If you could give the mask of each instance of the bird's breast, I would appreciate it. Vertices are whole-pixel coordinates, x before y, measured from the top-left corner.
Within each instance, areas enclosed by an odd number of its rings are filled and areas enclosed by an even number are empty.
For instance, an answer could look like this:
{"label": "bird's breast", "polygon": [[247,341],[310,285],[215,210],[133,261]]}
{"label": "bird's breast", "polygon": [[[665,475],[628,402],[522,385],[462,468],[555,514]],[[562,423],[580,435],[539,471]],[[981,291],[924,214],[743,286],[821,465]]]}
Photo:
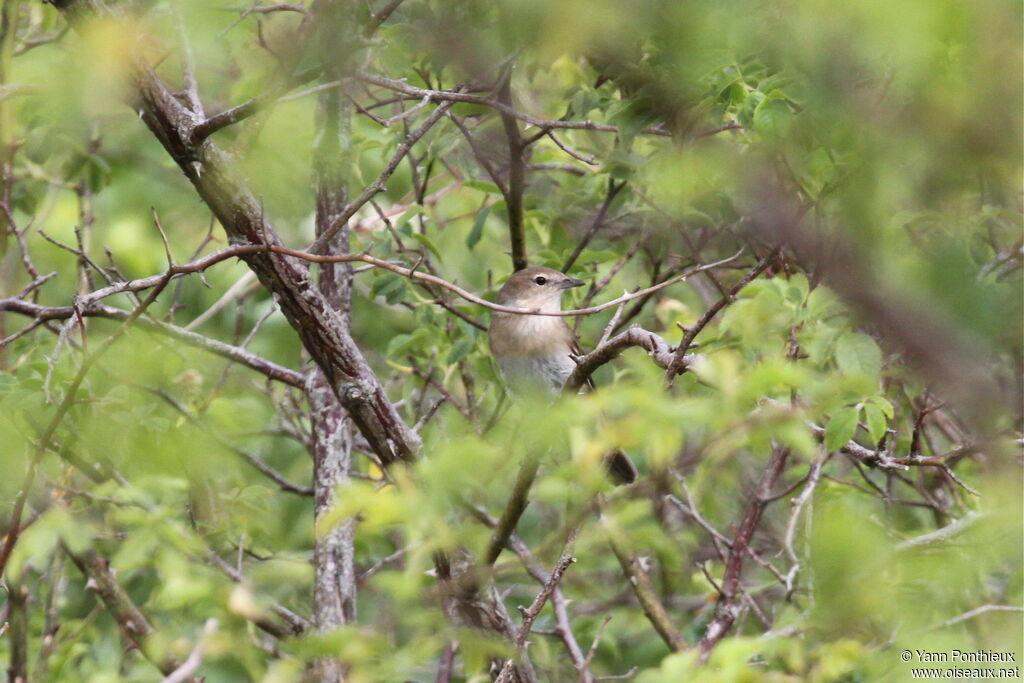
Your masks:
{"label": "bird's breast", "polygon": [[559,391],[576,366],[570,356],[573,339],[572,331],[561,318],[545,316],[524,316],[509,314],[497,314],[493,320],[489,336],[492,353],[506,382],[517,391],[527,386],[554,392]]}
{"label": "bird's breast", "polygon": [[574,364],[568,353],[557,355],[506,357],[498,361],[500,371],[507,384],[518,392],[538,389],[553,393],[559,392],[574,369]]}

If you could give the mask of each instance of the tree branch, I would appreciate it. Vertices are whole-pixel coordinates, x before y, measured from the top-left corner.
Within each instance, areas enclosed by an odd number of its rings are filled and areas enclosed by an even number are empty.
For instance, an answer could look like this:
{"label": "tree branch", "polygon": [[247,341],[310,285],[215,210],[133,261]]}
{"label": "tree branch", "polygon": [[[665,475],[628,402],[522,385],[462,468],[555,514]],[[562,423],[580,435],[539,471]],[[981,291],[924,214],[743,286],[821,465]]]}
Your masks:
{"label": "tree branch", "polygon": [[626,185],[625,181],[617,184],[610,177],[605,198],[584,235],[579,241],[561,268],[561,272],[568,273],[574,263],[602,226],[612,202],[618,194]]}
{"label": "tree branch", "polygon": [[81,572],[87,577],[100,600],[118,625],[124,637],[138,649],[164,676],[171,676],[182,664],[171,657],[158,659],[148,646],[149,639],[155,634],[155,630],[111,572],[105,560],[98,555],[92,547],[77,554],[64,545],[64,549]]}
{"label": "tree branch", "polygon": [[789,449],[777,446],[773,448],[770,460],[748,502],[743,519],[735,534],[729,550],[725,576],[721,586],[721,592],[715,614],[699,644],[702,661],[706,661],[711,652],[720,640],[726,636],[732,627],[739,612],[738,602],[742,594],[740,582],[744,556],[765,509],[772,499],[772,487],[783,471],[789,454]]}
{"label": "tree branch", "polygon": [[[572,544],[573,538],[570,538],[566,548],[542,588],[529,607],[524,611],[521,625],[515,639],[514,644],[517,650],[522,653],[533,624],[548,600],[555,590],[564,573],[576,560],[572,555]],[[514,659],[509,659],[505,664],[496,679],[496,683],[511,683],[514,666]]]}
{"label": "tree branch", "polygon": [[[334,391],[382,462],[388,464],[400,459],[412,461],[420,448],[420,439],[403,421],[353,339],[321,292],[311,281],[308,267],[264,249],[262,254],[257,250],[243,257],[261,281],[276,297],[283,313],[302,340],[304,347],[323,370]],[[198,142],[194,139],[195,118],[142,60],[136,56],[132,66],[132,105],[147,126],[190,181],[226,231],[232,244],[278,246],[280,241],[254,194],[235,174],[227,156],[209,140]],[[65,12],[74,27],[90,16],[113,17],[98,0],[51,0],[54,5]],[[319,247],[328,239],[322,236]],[[338,218],[337,228],[345,221]]]}
{"label": "tree branch", "polygon": [[[668,367],[674,358],[673,349],[662,337],[639,326],[633,325],[628,329],[600,344],[591,352],[576,359],[576,367],[565,383],[563,393],[577,393],[597,369],[617,357],[624,349],[635,346],[645,349],[656,364],[664,368]],[[693,356],[688,354],[687,358],[692,360]]]}
{"label": "tree branch", "polygon": [[622,531],[606,516],[602,515],[602,521],[609,533],[608,541],[622,569],[648,620],[665,643],[675,653],[686,649],[687,645],[684,639],[669,617],[664,605],[658,597],[650,578],[641,564],[640,558],[631,556],[624,543]]}
{"label": "tree branch", "polygon": [[[134,323],[139,328],[166,336],[194,347],[199,348],[250,368],[270,378],[298,388],[304,387],[304,378],[300,373],[263,358],[241,347],[231,345],[187,330],[181,327],[147,318],[141,318]],[[37,321],[65,320],[77,315],[124,321],[131,315],[129,311],[96,303],[81,306],[76,310],[74,306],[46,306],[14,298],[0,299],[0,311],[9,311],[32,317]]]}
{"label": "tree branch", "polygon": [[780,250],[777,246],[765,256],[734,285],[730,288],[726,294],[707,310],[695,324],[687,329],[683,339],[675,351],[672,361],[666,369],[666,383],[671,383],[676,375],[680,374],[684,367],[685,355],[696,337],[719,311],[734,300],[735,295],[767,268],[777,256]]}
{"label": "tree branch", "polygon": [[512,66],[510,65],[498,90],[497,98],[507,109],[499,111],[507,140],[509,177],[506,207],[508,219],[513,270],[517,271],[528,267],[523,221],[523,198],[525,179],[524,145],[515,117],[508,113],[511,108],[511,76]]}

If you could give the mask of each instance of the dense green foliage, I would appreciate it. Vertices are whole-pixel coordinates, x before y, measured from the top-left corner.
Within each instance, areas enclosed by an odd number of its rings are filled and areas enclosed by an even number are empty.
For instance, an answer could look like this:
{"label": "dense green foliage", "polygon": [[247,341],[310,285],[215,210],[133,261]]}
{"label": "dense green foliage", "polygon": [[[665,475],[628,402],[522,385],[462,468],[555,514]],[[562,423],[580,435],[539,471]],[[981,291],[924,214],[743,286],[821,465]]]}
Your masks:
{"label": "dense green foliage", "polygon": [[[549,605],[540,612],[527,651],[540,681],[635,673],[635,680],[902,680],[910,676],[900,651],[989,650],[1022,654],[1021,399],[1021,12],[1017,2],[939,0],[757,3],[504,0],[482,3],[405,0],[377,27],[364,3],[311,2],[300,11],[253,12],[226,1],[108,2],[124,13],[81,16],[72,30],[61,10],[38,2],[5,0],[0,51],[0,142],[5,167],[0,278],[0,496],[4,534],[19,529],[7,567],[2,658],[27,661],[29,680],[159,681],[154,661],[184,662],[199,641],[206,681],[297,681],[317,657],[337,657],[352,681],[432,680],[455,642],[454,680],[489,680],[488,665],[515,654],[509,637],[461,619],[438,573],[442,555],[456,574],[480,563],[524,459],[542,459],[513,548],[477,576],[481,599],[500,601],[516,625],[541,588],[524,557],[551,571],[575,528],[574,562],[558,584],[586,666],[574,664]],[[734,260],[621,307],[612,334],[636,323],[676,345],[701,320],[691,364],[666,388],[665,369],[635,348],[599,368],[594,394],[509,406],[486,345],[487,309],[388,270],[355,264],[351,333],[407,424],[419,426],[424,445],[416,463],[380,470],[356,432],[351,476],[314,529],[312,432],[306,392],[153,329],[146,319],[186,326],[233,291],[194,331],[304,374],[314,365],[267,287],[247,280],[247,265],[235,259],[172,280],[134,325],[108,314],[60,315],[20,335],[36,319],[12,301],[63,308],[111,281],[147,277],[227,246],[224,228],[133,109],[136,58],[179,92],[191,58],[206,116],[262,96],[265,107],[210,136],[249,184],[284,244],[297,250],[313,241],[324,92],[342,92],[339,165],[351,200],[377,179],[401,145],[445,100],[408,93],[411,87],[477,94],[481,102],[458,102],[417,140],[380,192],[349,221],[351,250],[431,273],[491,300],[512,269],[508,203],[517,204],[507,126],[526,141],[521,211],[528,262],[558,268],[582,245],[567,273],[590,284],[567,297],[566,307],[589,307],[743,251]],[[313,548],[333,525],[353,519],[358,617],[339,627],[276,639],[255,626],[281,606],[313,620]],[[139,653],[73,559],[95,551],[154,628]],[[727,572],[730,542],[743,563],[735,624],[697,660]],[[612,546],[645,575],[686,645],[673,653],[646,615]],[[601,468],[602,455],[614,444],[630,452],[643,474],[635,486],[614,489]],[[783,461],[752,537],[737,540],[770,462]],[[575,319],[585,352],[593,350],[616,310]],[[763,258],[766,267],[707,323],[700,317]],[[130,313],[153,289],[107,296],[101,303]],[[595,123],[547,135],[531,119]],[[300,490],[286,491],[251,464],[255,458]],[[496,107],[506,76],[511,99]],[[911,541],[952,524],[949,534]]]}

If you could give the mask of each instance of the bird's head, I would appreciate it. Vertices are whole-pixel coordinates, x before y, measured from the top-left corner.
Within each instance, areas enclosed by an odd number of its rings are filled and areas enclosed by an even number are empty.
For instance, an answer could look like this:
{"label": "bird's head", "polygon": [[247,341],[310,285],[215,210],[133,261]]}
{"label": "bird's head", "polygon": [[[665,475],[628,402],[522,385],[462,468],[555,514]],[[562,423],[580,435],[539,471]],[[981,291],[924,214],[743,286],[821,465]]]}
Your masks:
{"label": "bird's head", "polygon": [[584,285],[583,281],[571,278],[560,271],[543,267],[521,269],[513,274],[498,292],[497,304],[522,308],[534,308],[547,311],[560,310],[562,295],[567,289]]}

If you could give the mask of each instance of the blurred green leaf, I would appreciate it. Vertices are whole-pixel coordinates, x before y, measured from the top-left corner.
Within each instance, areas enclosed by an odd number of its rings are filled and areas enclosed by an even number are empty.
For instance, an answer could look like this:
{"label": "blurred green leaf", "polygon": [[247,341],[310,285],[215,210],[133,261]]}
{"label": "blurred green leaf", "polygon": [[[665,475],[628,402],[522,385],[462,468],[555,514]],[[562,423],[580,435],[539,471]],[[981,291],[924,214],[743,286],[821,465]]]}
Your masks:
{"label": "blurred green leaf", "polygon": [[841,372],[847,375],[860,375],[876,376],[880,373],[882,362],[881,352],[874,340],[867,335],[860,333],[846,333],[838,339],[836,349],[836,362]]}
{"label": "blurred green leaf", "polygon": [[471,230],[467,235],[465,243],[466,247],[471,250],[477,245],[482,237],[483,229],[492,207],[489,205],[486,206],[477,213]]}
{"label": "blurred green leaf", "polygon": [[857,407],[845,407],[836,412],[827,423],[825,434],[825,446],[828,451],[833,452],[838,450],[852,439],[857,428],[860,411]]}

